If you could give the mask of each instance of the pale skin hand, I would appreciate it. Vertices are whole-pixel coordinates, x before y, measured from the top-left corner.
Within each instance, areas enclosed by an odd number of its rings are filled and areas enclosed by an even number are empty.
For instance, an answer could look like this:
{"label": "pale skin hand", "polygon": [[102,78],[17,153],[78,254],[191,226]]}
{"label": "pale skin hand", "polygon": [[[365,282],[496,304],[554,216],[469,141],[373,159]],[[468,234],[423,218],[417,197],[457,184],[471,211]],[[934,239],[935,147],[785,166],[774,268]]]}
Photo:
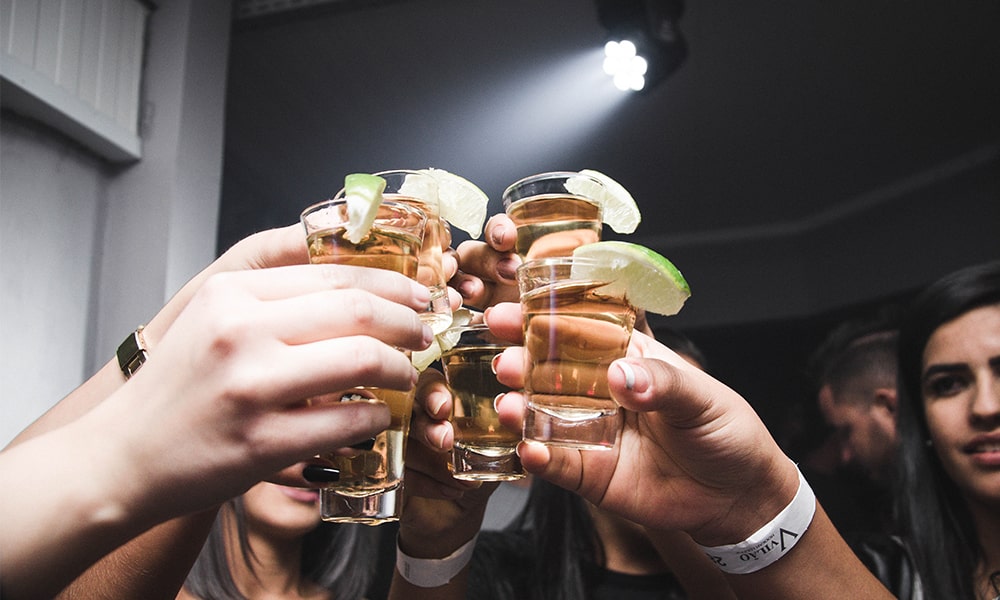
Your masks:
{"label": "pale skin hand", "polygon": [[[217,507],[196,514],[179,518],[150,530],[96,564],[60,595],[65,598],[81,597],[154,598],[173,598],[175,590],[181,586],[213,522]],[[251,270],[308,263],[308,256],[301,225],[293,225],[254,234],[240,241],[182,287],[146,326],[143,336],[152,354],[159,341],[202,284],[214,274],[232,271]],[[63,425],[79,417],[120,388],[125,381],[113,356],[101,369],[18,435],[9,447]],[[301,478],[301,464],[286,469],[270,478],[291,485],[311,485]]]}
{"label": "pale skin hand", "polygon": [[[417,374],[397,347],[423,349],[432,338],[415,313],[429,300],[427,289],[395,273],[345,267],[310,265],[215,275],[201,286],[158,344],[156,354],[134,378],[76,421],[0,452],[0,468],[6,489],[16,491],[0,498],[0,513],[19,516],[6,522],[0,533],[4,556],[4,590],[12,599],[28,593],[51,596],[96,559],[152,525],[187,512],[208,508],[236,495],[265,476],[317,452],[330,451],[366,439],[389,424],[388,410],[383,406],[351,403],[304,407],[305,398],[363,384],[402,389],[412,386]],[[60,498],[52,489],[71,490],[70,498]]]}
{"label": "pale skin hand", "polygon": [[[739,542],[773,518],[793,497],[798,484],[795,468],[777,446],[751,407],[735,392],[647,336],[635,334],[626,359],[614,362],[609,370],[609,386],[616,400],[627,409],[619,446],[608,452],[582,452],[523,442],[518,450],[525,470],[578,493],[597,506],[645,526],[649,532],[680,530],[688,532],[700,545],[712,546]],[[860,598],[888,598],[892,597],[855,557],[819,506],[814,521],[795,547],[779,561],[751,575],[726,576],[740,598],[838,598],[847,587]],[[486,319],[494,333],[517,343],[521,338],[520,308],[514,304],[501,304],[487,311]],[[522,348],[508,349],[496,365],[498,377],[508,387],[520,388],[523,380]],[[498,404],[502,423],[510,427],[520,427],[524,406],[523,395],[509,392]],[[628,366],[632,372],[631,390],[626,385]],[[652,511],[648,507],[670,507]]]}

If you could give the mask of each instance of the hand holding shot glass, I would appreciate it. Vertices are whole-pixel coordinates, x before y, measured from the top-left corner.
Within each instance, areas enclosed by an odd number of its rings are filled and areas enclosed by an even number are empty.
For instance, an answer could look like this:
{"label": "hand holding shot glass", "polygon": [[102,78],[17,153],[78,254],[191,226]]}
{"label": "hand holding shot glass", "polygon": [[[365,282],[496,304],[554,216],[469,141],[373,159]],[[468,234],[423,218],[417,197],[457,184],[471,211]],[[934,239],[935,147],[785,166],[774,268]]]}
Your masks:
{"label": "hand holding shot glass", "polygon": [[[431,293],[431,303],[421,317],[437,334],[449,326],[452,316],[442,262],[443,247],[449,236],[441,215],[449,215],[460,228],[475,236],[481,232],[488,200],[484,193],[465,179],[439,169],[385,171],[377,175],[359,174],[347,175],[344,187],[333,199],[307,208],[300,217],[306,231],[310,262],[345,264],[395,270],[426,285]],[[414,391],[359,388],[339,393],[334,401],[380,401],[389,405],[393,420],[389,428],[350,454],[324,456],[341,472],[338,481],[320,490],[320,512],[324,521],[351,522],[373,525],[398,520],[401,512],[405,449],[412,409]]]}
{"label": "hand holding shot glass", "polygon": [[[343,264],[393,270],[416,279],[421,244],[427,219],[422,211],[404,204],[381,201],[381,180],[367,175],[349,176],[345,186],[349,193],[361,194],[360,202],[353,207],[355,219],[351,218],[351,200],[338,193],[338,198],[311,206],[302,213],[301,220],[306,231],[310,262]],[[351,455],[331,455],[322,457],[332,462],[340,472],[340,480],[320,490],[321,517],[325,520],[340,522],[358,522],[372,525],[398,519],[402,504],[400,496],[404,467],[403,460],[413,401],[414,390],[393,390],[374,388],[358,388],[340,393],[334,401],[356,401],[383,402],[389,406],[392,417],[391,426],[371,440],[371,448],[359,449]],[[357,219],[358,205],[368,207],[368,218]]]}
{"label": "hand holding shot glass", "polygon": [[608,368],[613,361],[625,357],[638,309],[661,314],[676,314],[691,293],[682,275],[667,259],[644,247],[632,243],[611,241],[588,244],[575,249],[572,256],[530,260],[519,267],[517,273],[524,324],[526,413],[523,425],[523,438],[551,445],[590,450],[606,450],[614,447],[621,427],[619,409],[608,389]]}

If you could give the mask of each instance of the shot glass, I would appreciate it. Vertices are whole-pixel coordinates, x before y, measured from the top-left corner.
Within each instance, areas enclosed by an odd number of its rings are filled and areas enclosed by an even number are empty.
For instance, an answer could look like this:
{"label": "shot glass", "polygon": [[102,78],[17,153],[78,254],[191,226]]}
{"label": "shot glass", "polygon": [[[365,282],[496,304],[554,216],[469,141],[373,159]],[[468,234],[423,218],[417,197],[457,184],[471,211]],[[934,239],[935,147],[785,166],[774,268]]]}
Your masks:
{"label": "shot glass", "polygon": [[498,396],[511,390],[498,382],[492,367],[492,359],[510,345],[494,336],[484,323],[450,328],[443,336],[458,340],[456,344],[442,354],[441,361],[446,379],[455,399],[450,419],[454,430],[454,441],[449,468],[456,479],[476,481],[503,481],[524,478],[524,472],[515,448],[521,439],[521,432],[504,427],[499,421],[494,402]]}
{"label": "shot glass", "polygon": [[[375,524],[398,519],[402,503],[395,500],[403,478],[405,447],[415,391],[363,387],[344,391],[317,401],[355,401],[382,402],[388,405],[392,415],[390,427],[348,454],[331,454],[323,457],[340,470],[340,480],[320,490],[321,516],[324,520]],[[426,218],[422,210],[400,203],[382,202],[370,233],[356,245],[343,237],[348,219],[346,201],[332,200],[311,206],[302,213],[301,220],[306,231],[310,259],[312,263],[344,264],[394,270],[415,279],[418,268],[418,259]],[[391,498],[378,497],[388,492],[394,492]]]}
{"label": "shot glass", "polygon": [[600,241],[602,230],[602,209],[600,204],[583,194],[581,190],[589,190],[591,194],[604,188],[604,184],[596,178],[576,172],[548,172],[530,176],[511,184],[504,192],[502,198],[504,209],[516,226],[517,233],[515,250],[521,256],[528,259],[571,255],[573,250],[583,244]]}
{"label": "shot glass", "polygon": [[[386,181],[386,187],[383,193],[384,200],[413,206],[424,212],[427,218],[422,244],[419,256],[416,280],[426,285],[431,293],[431,299],[426,311],[420,316],[431,327],[435,334],[441,333],[451,325],[452,315],[447,292],[447,283],[442,262],[444,241],[448,240],[447,224],[439,216],[438,184],[430,175],[411,170],[390,170],[375,173]],[[344,192],[342,189],[334,198],[339,199],[343,197]]]}
{"label": "shot glass", "polygon": [[609,392],[607,378],[609,363],[625,356],[636,318],[636,310],[628,301],[623,291],[614,291],[613,281],[570,278],[575,266],[593,264],[594,260],[575,257],[556,257],[527,261],[519,267],[517,273],[524,324],[526,412],[523,427],[523,438],[557,446],[594,450],[610,449],[615,445],[620,427],[619,407]]}

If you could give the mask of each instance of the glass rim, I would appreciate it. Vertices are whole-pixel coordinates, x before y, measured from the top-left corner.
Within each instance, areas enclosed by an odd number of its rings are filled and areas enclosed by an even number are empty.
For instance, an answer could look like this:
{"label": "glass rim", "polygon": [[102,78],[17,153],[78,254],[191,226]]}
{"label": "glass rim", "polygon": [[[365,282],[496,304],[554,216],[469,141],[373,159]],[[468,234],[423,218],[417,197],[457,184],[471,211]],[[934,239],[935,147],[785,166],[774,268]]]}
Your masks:
{"label": "glass rim", "polygon": [[[408,176],[418,176],[433,183],[434,187],[435,196],[439,195],[440,187],[437,181],[429,174],[413,169],[390,169],[372,173],[373,176],[381,177],[387,180],[390,178],[402,177],[403,182]],[[383,196],[396,196],[408,198],[425,205],[432,206],[439,201],[438,199],[430,200],[413,196],[407,196],[396,191],[390,191],[388,192],[383,192]],[[344,199],[345,188],[341,187],[334,195],[331,199],[335,200]],[[427,215],[429,220],[432,215]],[[389,199],[384,202],[390,202]]]}
{"label": "glass rim", "polygon": [[459,331],[457,332],[478,331],[489,331],[489,326],[485,323],[466,323],[466,324],[450,326],[438,335],[442,335],[445,333]]}
{"label": "glass rim", "polygon": [[557,266],[570,265],[574,263],[585,264],[601,264],[604,262],[594,257],[561,256],[556,257],[542,257],[524,261],[517,267],[516,271],[520,272],[522,269],[527,270],[530,268],[534,268],[546,266]]}
{"label": "glass rim", "polygon": [[[300,215],[300,220],[304,220],[306,216],[315,212],[323,208],[341,205],[346,205],[346,199],[334,197],[313,204],[303,209]],[[414,206],[401,202],[390,200],[383,200],[378,207],[387,206],[393,209],[400,209],[404,212],[413,214],[427,220],[428,217],[426,212]]]}
{"label": "glass rim", "polygon": [[[509,196],[514,188],[547,180],[553,180],[561,178],[566,179],[573,177],[582,177],[587,178],[604,188],[606,187],[604,183],[591,175],[574,171],[561,170],[538,173],[524,177],[512,183],[505,188],[501,196],[501,202],[505,209],[510,205],[532,197],[528,196],[511,201]],[[567,191],[566,193],[571,195],[575,198],[579,198],[600,206],[596,200],[573,194]]]}

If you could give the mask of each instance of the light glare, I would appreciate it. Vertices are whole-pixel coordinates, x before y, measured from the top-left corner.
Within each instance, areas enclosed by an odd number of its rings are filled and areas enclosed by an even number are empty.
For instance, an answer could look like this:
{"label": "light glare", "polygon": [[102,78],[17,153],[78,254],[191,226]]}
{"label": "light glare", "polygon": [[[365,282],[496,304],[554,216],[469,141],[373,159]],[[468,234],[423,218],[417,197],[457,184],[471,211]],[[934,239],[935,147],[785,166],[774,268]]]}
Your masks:
{"label": "light glare", "polygon": [[606,74],[612,76],[614,84],[619,90],[626,91],[630,90],[639,91],[644,87],[645,81],[643,76],[648,68],[648,62],[642,57],[637,55],[636,45],[627,39],[620,41],[610,41],[606,43],[604,48],[606,57],[603,63],[603,69]]}

